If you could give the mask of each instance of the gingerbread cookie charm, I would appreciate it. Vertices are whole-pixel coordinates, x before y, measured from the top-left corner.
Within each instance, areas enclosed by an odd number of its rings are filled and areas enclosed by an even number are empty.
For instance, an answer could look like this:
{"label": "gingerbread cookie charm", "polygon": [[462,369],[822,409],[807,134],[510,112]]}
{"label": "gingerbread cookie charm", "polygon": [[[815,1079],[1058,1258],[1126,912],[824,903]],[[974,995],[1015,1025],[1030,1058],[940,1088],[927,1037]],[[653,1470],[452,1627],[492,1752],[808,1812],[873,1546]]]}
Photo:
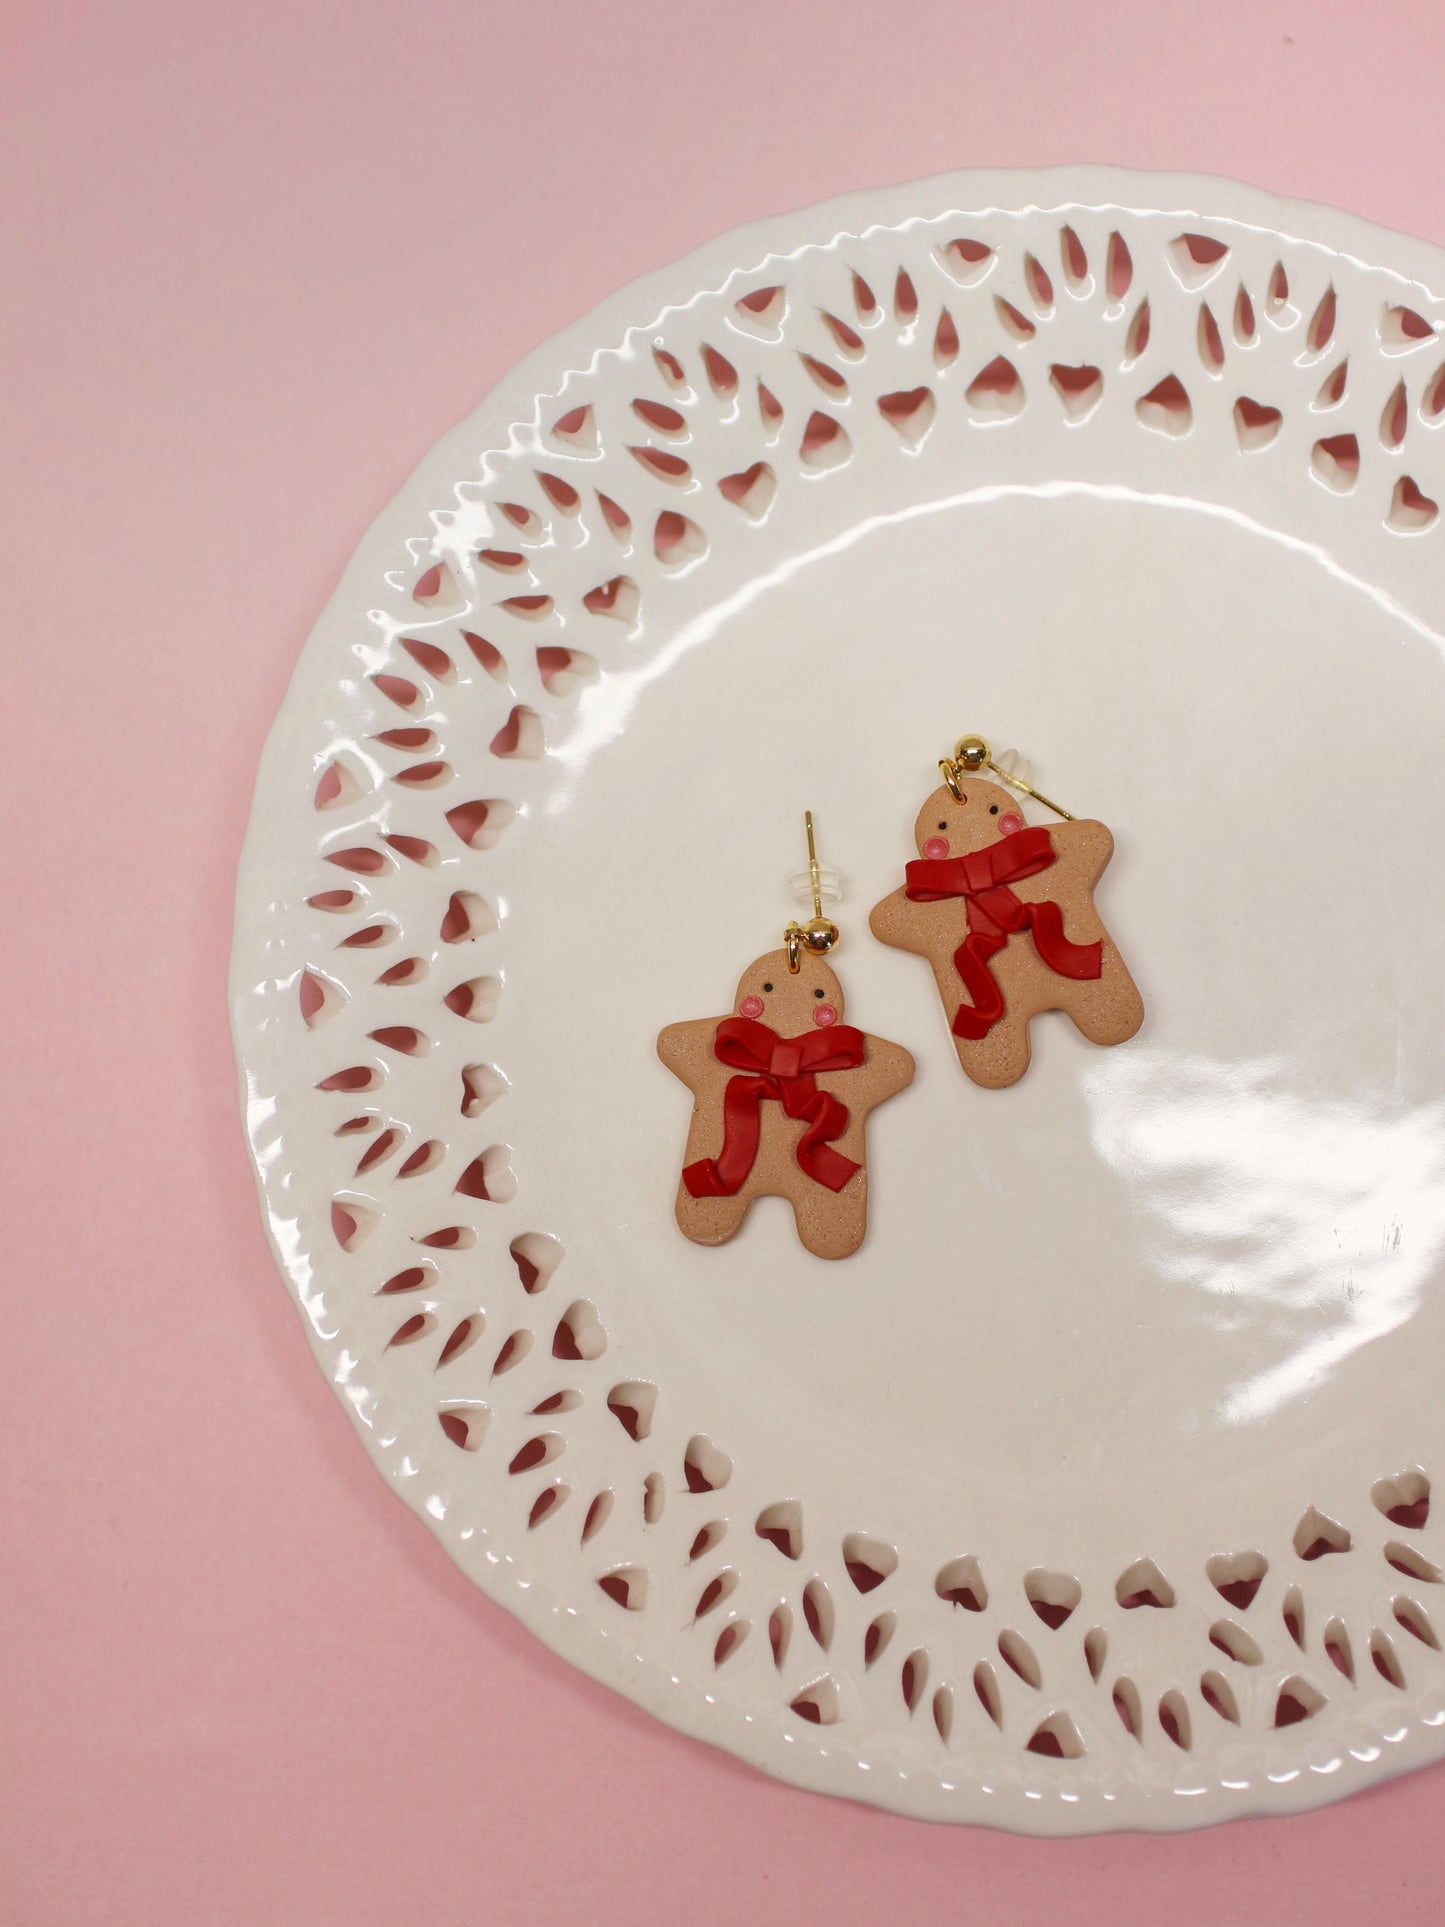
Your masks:
{"label": "gingerbread cookie charm", "polygon": [[676,1218],[686,1237],[704,1246],[725,1243],[738,1232],[755,1197],[777,1195],[791,1204],[799,1237],[806,1248],[822,1258],[846,1258],[862,1244],[867,1214],[866,1125],[872,1109],[910,1084],[915,1066],[908,1050],[845,1024],[843,988],[823,957],[837,941],[837,927],[821,916],[808,818],[816,913],[805,929],[790,923],[783,947],[757,958],[742,974],[730,1014],[667,1026],[657,1040],[660,1060],[691,1089],[695,1102],[676,1202]]}
{"label": "gingerbread cookie charm", "polygon": [[[945,782],[928,797],[915,822],[916,860],[906,864],[905,884],[873,908],[869,925],[880,942],[924,955],[934,971],[961,1067],[974,1082],[990,1088],[1006,1087],[1021,1078],[1030,1061],[1029,1022],[1043,1010],[1062,1009],[1089,1040],[1104,1045],[1121,1044],[1136,1033],[1144,1018],[1141,998],[1094,905],[1094,889],[1113,852],[1113,837],[1101,822],[1076,820],[994,762],[985,739],[966,736],[940,765]],[[1056,826],[1028,828],[1009,790],[981,774],[985,769],[1051,809],[1064,820]]]}

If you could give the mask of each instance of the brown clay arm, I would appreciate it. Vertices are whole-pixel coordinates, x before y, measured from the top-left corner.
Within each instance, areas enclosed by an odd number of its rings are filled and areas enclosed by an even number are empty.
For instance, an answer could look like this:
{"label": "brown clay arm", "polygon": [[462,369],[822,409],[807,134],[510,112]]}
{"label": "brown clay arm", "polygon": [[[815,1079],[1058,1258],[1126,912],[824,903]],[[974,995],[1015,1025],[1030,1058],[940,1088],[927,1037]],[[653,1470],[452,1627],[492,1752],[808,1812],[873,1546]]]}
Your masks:
{"label": "brown clay arm", "polygon": [[677,1023],[666,1027],[657,1038],[657,1053],[664,1065],[697,1095],[702,1083],[719,1068],[711,1047],[720,1019],[712,1018]]}
{"label": "brown clay arm", "polygon": [[885,1096],[891,1096],[910,1085],[915,1072],[915,1062],[910,1052],[900,1045],[869,1034],[866,1038],[866,1064]]}
{"label": "brown clay arm", "polygon": [[909,900],[904,889],[900,888],[876,904],[869,916],[869,927],[875,937],[884,944],[912,951],[926,950],[929,939],[920,932],[918,925],[917,906]]}
{"label": "brown clay arm", "polygon": [[1049,825],[1051,840],[1060,861],[1067,862],[1075,874],[1087,874],[1091,882],[1096,881],[1108,864],[1114,849],[1114,840],[1107,826],[1097,820],[1085,819]]}

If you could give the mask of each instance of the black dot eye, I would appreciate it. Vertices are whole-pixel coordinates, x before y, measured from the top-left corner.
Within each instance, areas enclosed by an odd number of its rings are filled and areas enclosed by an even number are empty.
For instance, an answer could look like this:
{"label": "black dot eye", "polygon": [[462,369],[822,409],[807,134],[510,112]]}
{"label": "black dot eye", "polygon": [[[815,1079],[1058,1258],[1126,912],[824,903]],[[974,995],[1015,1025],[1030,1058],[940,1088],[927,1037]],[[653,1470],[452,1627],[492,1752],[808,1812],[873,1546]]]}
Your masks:
{"label": "black dot eye", "polygon": [[813,993],[816,999],[821,1000],[824,996],[824,990],[821,988],[816,988]]}
{"label": "black dot eye", "polygon": [[990,805],[990,814],[997,815],[999,810],[999,805]]}
{"label": "black dot eye", "polygon": [[941,831],[945,831],[947,828],[947,824],[946,820],[940,820],[937,825],[937,828]]}
{"label": "black dot eye", "polygon": [[772,983],[768,982],[763,985],[762,988],[765,993],[771,993],[774,987]]}

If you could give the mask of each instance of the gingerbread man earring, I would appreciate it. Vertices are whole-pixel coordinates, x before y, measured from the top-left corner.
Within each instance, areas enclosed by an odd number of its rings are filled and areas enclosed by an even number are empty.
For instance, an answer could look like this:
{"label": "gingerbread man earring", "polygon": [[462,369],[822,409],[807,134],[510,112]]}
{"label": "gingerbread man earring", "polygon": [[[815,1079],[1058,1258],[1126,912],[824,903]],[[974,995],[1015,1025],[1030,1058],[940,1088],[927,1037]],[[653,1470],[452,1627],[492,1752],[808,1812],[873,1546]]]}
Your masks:
{"label": "gingerbread man earring", "polygon": [[[919,859],[906,864],[904,885],[874,907],[869,926],[882,943],[921,953],[932,966],[961,1067],[974,1083],[1002,1088],[1020,1079],[1030,1062],[1029,1022],[1042,1011],[1061,1008],[1087,1038],[1101,1045],[1119,1044],[1137,1033],[1144,1016],[1141,998],[1094,905],[1094,889],[1113,852],[1113,837],[1103,823],[1075,818],[994,760],[986,739],[970,734],[938,765],[945,781],[925,802],[914,824]],[[1002,783],[1032,798],[1063,820],[1055,827],[1029,827]]]}
{"label": "gingerbread man earring", "polygon": [[866,1227],[867,1191],[865,1128],[871,1110],[911,1083],[915,1064],[908,1050],[843,1023],[844,999],[840,982],[824,959],[839,941],[838,927],[825,917],[810,812],[805,817],[814,915],[805,927],[789,922],[782,947],[756,958],[741,975],[730,1015],[670,1025],[660,1033],[656,1048],[663,1063],[692,1091],[695,1103],[676,1203],[677,1222],[687,1238],[704,1245],[722,1244],[737,1234],[755,1197],[775,1194],[791,1203],[799,1239],[820,1258],[845,1258],[861,1245]]}

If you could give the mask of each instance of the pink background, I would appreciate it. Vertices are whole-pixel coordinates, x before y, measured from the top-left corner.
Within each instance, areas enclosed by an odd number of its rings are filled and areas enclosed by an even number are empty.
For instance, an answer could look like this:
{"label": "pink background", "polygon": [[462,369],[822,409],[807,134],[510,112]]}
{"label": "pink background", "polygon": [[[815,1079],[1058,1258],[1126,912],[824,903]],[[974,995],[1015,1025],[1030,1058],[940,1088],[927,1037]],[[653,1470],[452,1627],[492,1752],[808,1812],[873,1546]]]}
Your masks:
{"label": "pink background", "polygon": [[11,0],[0,143],[8,469],[1,490],[8,962],[4,1437],[0,1915],[22,1922],[916,1921],[1440,1920],[1442,1769],[1314,1815],[1181,1838],[1039,1843],[908,1823],[782,1788],[662,1728],[553,1659],[464,1581],[374,1475],[311,1359],[265,1247],[239,1130],[224,997],[232,882],[256,757],[297,650],[358,536],[426,448],[526,350],[620,283],[736,223],[841,191],[961,166],[1086,160],[1227,172],[1445,241],[1440,102],[1445,16],[1437,1],[1236,0],[990,5],[752,0],[594,6],[155,0],[92,7]]}

